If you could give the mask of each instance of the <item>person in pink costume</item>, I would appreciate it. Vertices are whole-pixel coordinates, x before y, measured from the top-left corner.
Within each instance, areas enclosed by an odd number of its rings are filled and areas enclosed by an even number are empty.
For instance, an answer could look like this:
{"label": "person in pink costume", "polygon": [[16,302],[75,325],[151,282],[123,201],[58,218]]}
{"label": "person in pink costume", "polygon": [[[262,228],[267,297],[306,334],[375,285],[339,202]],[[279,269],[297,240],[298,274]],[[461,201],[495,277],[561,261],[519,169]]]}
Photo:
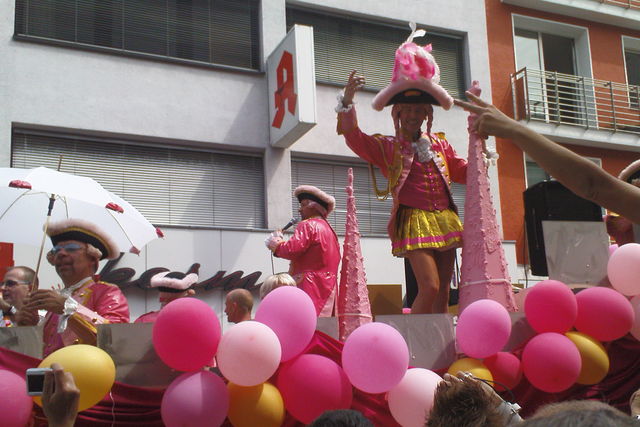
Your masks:
{"label": "person in pink costume", "polygon": [[[412,307],[411,313],[446,313],[448,308],[449,286],[452,277],[456,249],[462,245],[462,227],[450,190],[451,181],[465,183],[467,164],[466,160],[458,156],[446,139],[444,133],[432,133],[433,105],[438,105],[448,110],[454,101],[439,84],[439,68],[430,52],[431,45],[421,47],[411,41],[425,33],[416,30],[397,50],[392,82],[373,99],[373,108],[380,111],[387,105],[393,105],[391,112],[396,131],[396,136],[369,135],[361,131],[358,125],[353,99],[356,91],[364,86],[364,78],[352,72],[336,109],[338,116],[337,132],[345,138],[347,144],[358,156],[379,168],[388,180],[387,191],[375,190],[379,197],[393,196],[393,205],[387,230],[392,243],[392,255],[408,258],[418,283],[418,292]],[[425,119],[427,123],[426,133],[421,130]]]}
{"label": "person in pink costume", "polygon": [[312,299],[318,316],[327,317],[332,315],[335,299],[338,267],[340,262],[340,250],[337,235],[326,219],[335,207],[335,199],[316,187],[307,185],[297,187],[294,191],[294,195],[300,203],[299,211],[302,221],[297,224],[294,234],[289,240],[285,241],[281,231],[274,231],[265,241],[266,246],[278,257],[290,260],[289,274],[294,278],[298,287],[305,291]]}
{"label": "person in pink costume", "polygon": [[76,219],[69,219],[49,225],[47,232],[54,246],[47,255],[47,259],[55,268],[64,285],[60,290],[49,289],[33,291],[29,296],[28,301],[16,315],[19,325],[35,325],[38,321],[37,310],[46,310],[43,334],[44,348],[43,353],[45,357],[54,351],[65,346],[79,343],[96,345],[97,326],[102,323],[129,323],[129,307],[126,299],[118,286],[101,281],[95,276],[100,260],[105,258],[114,259],[120,253],[111,238],[95,225],[87,221]]}
{"label": "person in pink costume", "polygon": [[[605,216],[605,221],[608,234],[614,239],[617,245],[621,246],[628,243],[637,243],[633,228],[633,223],[623,216],[621,216],[611,211],[609,214]],[[640,187],[640,160],[636,160],[628,165],[626,168],[621,171],[618,177],[619,179],[637,187]]]}
{"label": "person in pink costume", "polygon": [[142,315],[136,319],[134,323],[154,323],[161,310],[169,303],[174,300],[195,295],[195,290],[191,287],[198,282],[198,275],[194,273],[185,274],[180,272],[172,272],[166,271],[154,275],[150,280],[150,288],[158,288],[159,294],[160,310],[149,312]]}

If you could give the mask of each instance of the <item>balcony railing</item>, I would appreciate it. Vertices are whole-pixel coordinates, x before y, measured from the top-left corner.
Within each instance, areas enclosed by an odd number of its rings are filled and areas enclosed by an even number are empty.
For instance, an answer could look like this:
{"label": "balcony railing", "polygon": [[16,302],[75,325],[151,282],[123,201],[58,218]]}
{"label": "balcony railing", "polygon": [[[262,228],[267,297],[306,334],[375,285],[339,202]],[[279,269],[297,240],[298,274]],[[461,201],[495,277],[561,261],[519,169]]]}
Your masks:
{"label": "balcony railing", "polygon": [[532,120],[565,125],[578,126],[585,128],[640,134],[640,87],[607,81],[566,74],[524,68],[511,75],[515,119],[520,120]]}
{"label": "balcony railing", "polygon": [[640,10],[640,0],[593,0],[593,1],[604,4],[609,4],[611,5],[623,7],[629,9],[633,9]]}

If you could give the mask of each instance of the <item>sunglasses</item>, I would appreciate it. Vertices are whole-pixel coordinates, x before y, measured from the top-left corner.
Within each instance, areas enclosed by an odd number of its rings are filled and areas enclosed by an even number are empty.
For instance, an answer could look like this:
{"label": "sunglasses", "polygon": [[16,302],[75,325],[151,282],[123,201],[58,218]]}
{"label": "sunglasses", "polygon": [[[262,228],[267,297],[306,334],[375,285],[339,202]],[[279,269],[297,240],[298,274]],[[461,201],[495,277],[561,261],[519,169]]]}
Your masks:
{"label": "sunglasses", "polygon": [[64,250],[69,253],[77,251],[85,247],[83,245],[76,243],[69,243],[65,244],[55,245],[50,252],[54,255],[58,254],[61,250]]}
{"label": "sunglasses", "polygon": [[29,283],[30,282],[19,281],[9,280],[5,280],[7,281],[0,282],[0,287],[5,287],[9,288],[22,284],[28,285]]}

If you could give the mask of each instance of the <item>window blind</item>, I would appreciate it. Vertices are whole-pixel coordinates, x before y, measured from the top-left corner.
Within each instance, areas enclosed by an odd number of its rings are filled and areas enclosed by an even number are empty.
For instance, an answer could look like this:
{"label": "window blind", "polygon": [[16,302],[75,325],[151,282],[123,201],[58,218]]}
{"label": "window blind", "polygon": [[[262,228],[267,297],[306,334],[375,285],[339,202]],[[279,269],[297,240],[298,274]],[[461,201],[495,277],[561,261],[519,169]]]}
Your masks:
{"label": "window blind", "polygon": [[86,138],[33,132],[26,130],[14,130],[12,144],[12,167],[31,168],[41,166],[57,169],[59,160],[62,155],[61,171],[93,178],[110,191],[118,195],[136,207],[148,220],[157,225],[213,227],[265,228],[263,163],[261,157],[203,151],[197,151],[109,142]]}
{"label": "window blind", "polygon": [[[316,78],[317,82],[344,85],[349,74],[354,69],[365,76],[367,81],[367,88],[378,90],[383,88],[390,82],[393,68],[393,59],[397,48],[410,34],[410,28],[365,21],[291,7],[287,9],[287,25],[290,29],[295,23],[314,27],[314,42]],[[432,53],[440,67],[441,75],[440,83],[453,97],[460,98],[464,93],[463,39],[459,37],[428,33],[426,36],[413,39],[417,44],[424,45],[431,43],[433,48]]]}
{"label": "window blind", "polygon": [[[353,184],[360,234],[365,235],[387,235],[386,226],[392,205],[391,197],[384,201],[377,200],[373,192],[369,170],[367,166],[362,164],[346,164],[323,162],[304,159],[294,159],[292,163],[291,171],[292,192],[298,185],[314,185],[336,198],[336,207],[328,219],[338,234],[344,234],[346,217],[347,201],[347,195],[345,189],[347,185],[347,172],[349,167],[353,167],[354,180]],[[375,168],[378,185],[381,189],[386,186],[386,180],[377,168]],[[298,211],[299,204],[296,198],[292,197],[292,204],[294,213]]]}
{"label": "window blind", "polygon": [[55,40],[73,45],[115,49],[123,53],[134,52],[213,64],[217,64],[254,69],[260,69],[259,28],[259,0],[46,0],[16,0],[16,35],[33,40]]}
{"label": "window blind", "polygon": [[[292,163],[292,192],[298,185],[314,185],[336,198],[336,208],[328,219],[338,234],[344,234],[346,217],[347,199],[345,188],[347,184],[347,172],[349,167],[353,168],[354,180],[353,184],[360,234],[365,235],[387,235],[387,224],[392,206],[392,198],[382,201],[378,200],[374,194],[373,185],[368,167],[360,163],[348,164],[332,163],[306,159],[294,159]],[[453,183],[451,188],[454,201],[458,208],[461,220],[464,220],[464,211],[466,186],[461,184]],[[387,181],[378,168],[374,167],[377,184],[380,189],[386,188]],[[298,212],[299,203],[296,198],[292,198],[292,204],[293,212]]]}

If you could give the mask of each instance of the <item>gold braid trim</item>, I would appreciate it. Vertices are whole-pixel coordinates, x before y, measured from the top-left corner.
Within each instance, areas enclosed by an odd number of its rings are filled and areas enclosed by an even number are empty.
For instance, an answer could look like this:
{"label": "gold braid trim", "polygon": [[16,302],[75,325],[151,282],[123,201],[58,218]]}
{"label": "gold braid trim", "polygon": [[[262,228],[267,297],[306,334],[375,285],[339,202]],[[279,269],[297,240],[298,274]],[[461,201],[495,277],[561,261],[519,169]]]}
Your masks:
{"label": "gold braid trim", "polygon": [[382,153],[382,157],[385,162],[385,165],[388,173],[387,184],[386,188],[382,190],[378,187],[373,164],[369,163],[368,164],[369,169],[375,194],[378,200],[383,201],[387,199],[392,193],[392,189],[395,187],[402,172],[402,155],[400,151],[400,144],[394,142],[393,162],[390,164],[387,160],[381,140],[377,140],[379,146]]}

